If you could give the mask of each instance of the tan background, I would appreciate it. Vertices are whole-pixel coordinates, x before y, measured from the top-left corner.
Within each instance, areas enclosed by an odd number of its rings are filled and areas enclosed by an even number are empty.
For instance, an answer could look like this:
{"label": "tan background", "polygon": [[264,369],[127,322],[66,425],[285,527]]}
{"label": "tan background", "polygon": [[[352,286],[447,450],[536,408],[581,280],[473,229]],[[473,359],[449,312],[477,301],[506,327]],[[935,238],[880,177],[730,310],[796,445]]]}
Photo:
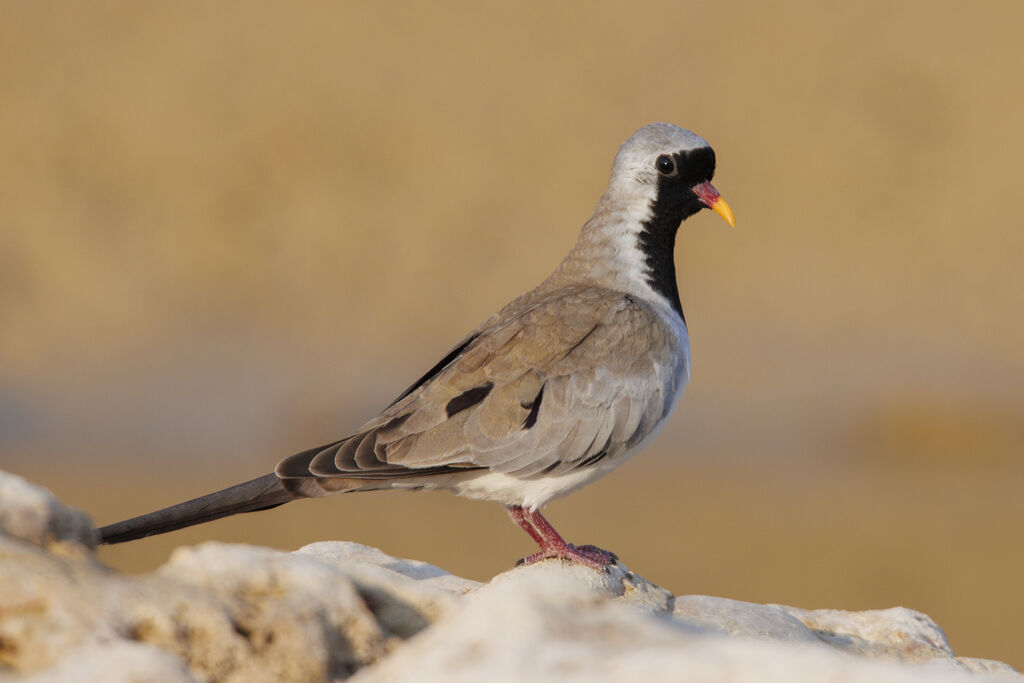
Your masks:
{"label": "tan background", "polygon": [[[265,473],[283,455],[338,437],[383,406],[482,317],[543,277],[567,250],[603,188],[617,144],[652,119],[676,122],[708,138],[719,153],[717,185],[737,212],[735,232],[708,211],[684,225],[677,250],[680,286],[691,329],[696,374],[669,427],[648,451],[607,479],[551,507],[549,516],[570,539],[614,548],[630,567],[676,592],[854,610],[905,604],[936,617],[960,654],[1004,659],[1024,668],[1020,615],[1024,609],[1024,417],[1024,242],[1020,182],[1024,149],[1023,4],[677,2],[560,4],[5,2],[0,36],[0,466],[42,482],[103,524]],[[307,502],[106,550],[100,556],[123,570],[152,569],[177,545],[215,539],[294,547],[317,539],[353,539],[477,578],[489,578],[532,549],[498,507],[443,495],[370,494]]]}

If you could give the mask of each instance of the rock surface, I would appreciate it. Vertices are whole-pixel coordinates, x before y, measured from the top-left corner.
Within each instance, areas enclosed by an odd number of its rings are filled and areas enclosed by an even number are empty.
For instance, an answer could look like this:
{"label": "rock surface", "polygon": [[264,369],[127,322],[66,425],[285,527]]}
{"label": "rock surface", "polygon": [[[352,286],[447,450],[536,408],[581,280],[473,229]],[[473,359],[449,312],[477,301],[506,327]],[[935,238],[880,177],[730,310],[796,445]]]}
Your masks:
{"label": "rock surface", "polygon": [[322,542],[288,553],[248,546],[211,543],[179,549],[157,573],[125,577],[95,560],[90,520],[23,479],[0,473],[0,683],[19,681],[337,681],[505,681],[618,681],[681,679],[714,682],[821,680],[880,683],[1024,680],[1005,663],[955,657],[940,628],[928,616],[902,608],[865,612],[806,610],[702,596],[674,596],[617,564],[602,572],[552,561],[511,570],[484,584],[459,578],[429,564],[396,558],[355,543]]}
{"label": "rock surface", "polygon": [[39,547],[46,548],[63,541],[81,544],[91,548],[95,547],[95,539],[90,518],[83,512],[60,503],[52,493],[15,475],[0,471],[0,532]]}

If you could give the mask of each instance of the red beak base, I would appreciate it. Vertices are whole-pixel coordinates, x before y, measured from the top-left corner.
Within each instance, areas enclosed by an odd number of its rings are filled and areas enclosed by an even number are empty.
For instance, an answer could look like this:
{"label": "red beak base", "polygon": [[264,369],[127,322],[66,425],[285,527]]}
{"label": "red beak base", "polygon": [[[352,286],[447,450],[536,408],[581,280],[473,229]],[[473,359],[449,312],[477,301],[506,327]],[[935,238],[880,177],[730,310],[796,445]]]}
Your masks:
{"label": "red beak base", "polygon": [[735,220],[732,210],[719,193],[708,180],[693,187],[692,190],[699,200],[711,209],[723,217],[729,223],[731,227],[735,227]]}

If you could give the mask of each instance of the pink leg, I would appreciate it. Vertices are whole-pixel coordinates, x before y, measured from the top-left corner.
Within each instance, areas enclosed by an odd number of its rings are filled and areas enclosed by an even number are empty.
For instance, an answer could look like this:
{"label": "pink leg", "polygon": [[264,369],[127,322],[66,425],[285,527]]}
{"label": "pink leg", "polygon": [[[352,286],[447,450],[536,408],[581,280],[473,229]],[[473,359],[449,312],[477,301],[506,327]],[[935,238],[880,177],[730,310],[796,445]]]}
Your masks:
{"label": "pink leg", "polygon": [[540,551],[521,560],[517,564],[531,564],[546,559],[556,558],[602,570],[617,559],[615,555],[594,546],[575,546],[566,542],[538,510],[530,511],[518,506],[510,506],[506,509],[513,521],[527,532],[540,547]]}
{"label": "pink leg", "polygon": [[540,545],[543,546],[545,542],[543,537],[537,531],[526,519],[526,514],[523,508],[519,506],[508,506],[507,511],[512,520],[530,535],[533,540]]}

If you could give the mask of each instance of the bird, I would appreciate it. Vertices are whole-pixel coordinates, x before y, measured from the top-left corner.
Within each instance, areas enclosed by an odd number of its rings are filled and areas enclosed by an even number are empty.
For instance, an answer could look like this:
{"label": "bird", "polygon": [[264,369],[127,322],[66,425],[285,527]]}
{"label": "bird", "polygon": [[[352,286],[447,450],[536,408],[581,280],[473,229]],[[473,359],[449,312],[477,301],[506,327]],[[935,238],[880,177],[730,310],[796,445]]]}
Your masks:
{"label": "bird", "polygon": [[733,211],[711,183],[717,163],[712,147],[699,135],[670,123],[651,123],[639,129],[618,148],[608,184],[565,259],[536,287],[511,301],[462,338],[447,354],[373,418],[344,438],[285,457],[270,474],[185,502],[95,530],[100,544],[113,544],[162,533],[240,513],[272,508],[295,499],[358,491],[442,489],[473,499],[505,504],[509,517],[537,543],[539,550],[518,562],[528,564],[554,558],[602,570],[618,558],[597,546],[568,544],[540,512],[544,505],[608,474],[649,442],[661,430],[691,375],[688,332],[676,280],[674,248],[680,223],[703,209],[712,209],[735,228]]}

